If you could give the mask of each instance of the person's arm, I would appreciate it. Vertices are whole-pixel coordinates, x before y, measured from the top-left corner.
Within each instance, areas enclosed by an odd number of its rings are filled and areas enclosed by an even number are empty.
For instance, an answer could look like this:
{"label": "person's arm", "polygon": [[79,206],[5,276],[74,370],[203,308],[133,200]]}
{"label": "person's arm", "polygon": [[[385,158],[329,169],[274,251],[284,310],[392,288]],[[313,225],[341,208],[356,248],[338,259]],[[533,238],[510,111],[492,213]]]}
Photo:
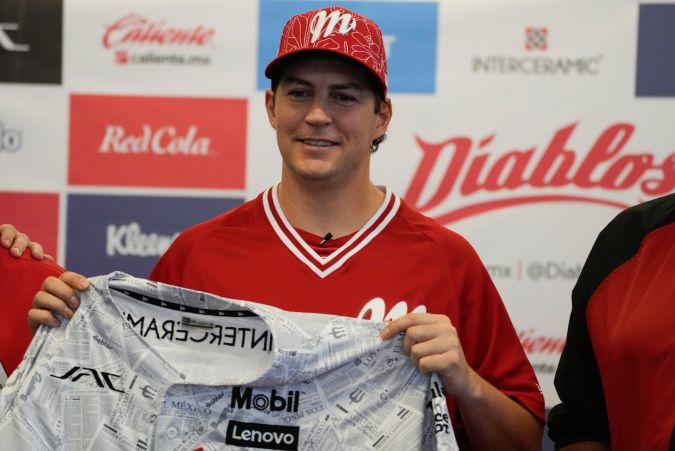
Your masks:
{"label": "person's arm", "polygon": [[[89,287],[89,280],[80,274],[66,271],[58,278],[51,276],[46,278],[42,285],[41,289],[35,296],[33,300],[33,307],[28,313],[28,324],[33,336],[41,323],[51,327],[57,327],[61,324],[57,315],[68,319],[72,317],[73,313],[79,306],[79,298],[75,290],[83,290]],[[42,246],[38,243],[31,241],[28,235],[20,232],[10,224],[0,224],[0,246],[9,250],[10,254],[16,257],[21,256],[26,249],[30,250],[32,258],[39,260],[45,258],[53,260],[51,256],[44,253]]]}
{"label": "person's arm", "polygon": [[587,305],[597,289],[617,263],[613,263],[608,259],[610,255],[618,254],[617,262],[625,261],[631,251],[628,245],[630,237],[622,235],[608,241],[613,222],[624,216],[620,215],[599,234],[588,256],[572,292],[572,305],[567,330],[566,343],[561,355],[554,379],[555,388],[561,402],[550,410],[548,417],[548,435],[556,445],[556,449],[575,450],[585,450],[574,446],[609,446],[610,441],[609,420],[600,372],[587,321]]}
{"label": "person's arm", "polygon": [[15,257],[21,256],[26,249],[29,249],[33,258],[37,260],[42,260],[43,258],[54,259],[49,255],[45,254],[42,247],[39,243],[31,241],[28,235],[20,232],[10,224],[0,224],[0,246],[6,248]]}
{"label": "person's arm", "polygon": [[386,326],[382,333],[382,339],[390,339],[400,332],[405,331],[403,350],[420,370],[426,372],[437,372],[441,377],[447,394],[455,399],[461,413],[468,437],[473,449],[508,450],[540,450],[543,426],[528,410],[498,390],[470,368],[465,358],[456,330],[447,316],[424,313],[412,313],[393,321]]}

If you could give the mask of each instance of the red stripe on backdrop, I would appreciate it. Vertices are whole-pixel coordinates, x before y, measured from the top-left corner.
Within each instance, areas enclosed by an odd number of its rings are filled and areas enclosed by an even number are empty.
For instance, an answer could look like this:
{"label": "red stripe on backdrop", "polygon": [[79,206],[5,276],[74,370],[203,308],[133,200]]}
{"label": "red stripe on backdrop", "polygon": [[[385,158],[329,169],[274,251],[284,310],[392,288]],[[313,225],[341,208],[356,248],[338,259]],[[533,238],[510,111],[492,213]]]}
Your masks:
{"label": "red stripe on backdrop", "polygon": [[0,192],[0,223],[10,223],[22,232],[26,233],[32,240],[40,243],[47,254],[57,258],[59,195],[55,193]]}

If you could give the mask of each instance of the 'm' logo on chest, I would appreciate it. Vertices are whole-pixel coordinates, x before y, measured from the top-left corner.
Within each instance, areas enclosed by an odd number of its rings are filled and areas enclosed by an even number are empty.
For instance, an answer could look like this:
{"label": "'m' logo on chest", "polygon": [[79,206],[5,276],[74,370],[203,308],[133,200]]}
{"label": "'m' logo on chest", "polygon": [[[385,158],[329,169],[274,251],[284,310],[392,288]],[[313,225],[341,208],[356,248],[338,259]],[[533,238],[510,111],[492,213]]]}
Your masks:
{"label": "'m' logo on chest", "polygon": [[[357,318],[362,319],[369,319],[373,321],[383,321],[394,320],[409,313],[409,308],[406,301],[400,301],[393,306],[387,313],[385,301],[381,298],[374,298],[366,303],[358,314]],[[411,313],[424,313],[427,311],[426,306],[422,305],[419,305],[413,309]]]}

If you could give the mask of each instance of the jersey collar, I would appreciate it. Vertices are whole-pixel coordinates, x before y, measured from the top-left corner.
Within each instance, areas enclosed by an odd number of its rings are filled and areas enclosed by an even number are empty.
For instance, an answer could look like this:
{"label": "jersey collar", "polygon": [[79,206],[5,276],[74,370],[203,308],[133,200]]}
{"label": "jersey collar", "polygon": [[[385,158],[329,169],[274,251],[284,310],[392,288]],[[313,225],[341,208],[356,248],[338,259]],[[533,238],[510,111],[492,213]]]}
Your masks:
{"label": "jersey collar", "polygon": [[388,225],[398,211],[401,200],[386,187],[385,198],[381,205],[364,226],[359,230],[343,245],[327,256],[321,256],[306,243],[286,218],[279,203],[277,191],[278,184],[263,193],[263,204],[266,216],[275,232],[284,245],[304,264],[318,276],[323,279],[333,273],[367,245],[371,241]]}
{"label": "jersey collar", "polygon": [[[87,302],[83,304],[79,314],[73,321],[90,321],[91,331],[123,345],[125,351],[120,353],[120,357],[130,368],[141,369],[146,375],[165,385],[162,391],[175,384],[185,385],[232,386],[239,385],[272,387],[298,383],[311,379],[379,349],[384,345],[380,333],[384,323],[373,321],[364,321],[331,315],[295,312],[287,312],[275,307],[253,302],[220,297],[203,292],[133,277],[121,272],[90,278],[92,289]],[[231,317],[244,316],[248,312],[264,321],[273,338],[273,359],[270,366],[253,376],[242,378],[236,370],[205,374],[195,374],[188,382],[162,350],[149,344],[144,336],[132,327],[129,333],[120,326],[110,330],[116,321],[127,322],[116,300],[119,293],[133,298],[140,302],[151,305],[150,315],[157,313],[156,308],[178,310],[187,314],[222,316],[218,312],[229,311]],[[39,333],[47,333],[47,329],[42,328]]]}

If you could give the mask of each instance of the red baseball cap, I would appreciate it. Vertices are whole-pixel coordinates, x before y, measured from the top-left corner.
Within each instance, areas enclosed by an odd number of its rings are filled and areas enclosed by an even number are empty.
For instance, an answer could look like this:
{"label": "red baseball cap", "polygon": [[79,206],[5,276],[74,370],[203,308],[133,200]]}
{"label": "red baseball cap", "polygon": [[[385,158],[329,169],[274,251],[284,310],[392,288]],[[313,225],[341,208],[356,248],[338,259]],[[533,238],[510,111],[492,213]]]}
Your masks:
{"label": "red baseball cap", "polygon": [[289,19],[283,30],[276,58],[269,63],[265,70],[266,78],[272,78],[279,67],[279,63],[288,56],[307,51],[324,51],[341,55],[359,63],[369,70],[379,82],[386,96],[387,90],[387,65],[384,46],[381,31],[377,24],[370,19],[342,7],[334,6],[298,14]]}

